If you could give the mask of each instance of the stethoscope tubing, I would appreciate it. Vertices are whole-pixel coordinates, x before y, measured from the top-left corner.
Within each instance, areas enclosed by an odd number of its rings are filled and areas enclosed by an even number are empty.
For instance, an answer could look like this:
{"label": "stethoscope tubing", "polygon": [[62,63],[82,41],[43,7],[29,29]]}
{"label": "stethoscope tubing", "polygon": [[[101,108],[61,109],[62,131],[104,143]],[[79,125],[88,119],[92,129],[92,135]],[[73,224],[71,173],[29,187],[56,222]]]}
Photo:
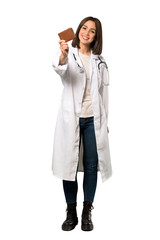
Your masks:
{"label": "stethoscope tubing", "polygon": [[[100,57],[98,57],[98,58],[100,62],[98,64],[98,68],[100,71],[100,65],[103,64],[105,65],[106,69],[108,69],[108,67],[105,61],[102,61]],[[75,60],[75,61],[80,69],[81,69],[81,67],[77,61],[75,54],[73,52],[73,56]]]}
{"label": "stethoscope tubing", "polygon": [[98,68],[100,71],[100,64],[105,64],[106,69],[108,69],[108,67],[105,61],[102,61],[100,57],[97,58],[101,61],[98,63]]}

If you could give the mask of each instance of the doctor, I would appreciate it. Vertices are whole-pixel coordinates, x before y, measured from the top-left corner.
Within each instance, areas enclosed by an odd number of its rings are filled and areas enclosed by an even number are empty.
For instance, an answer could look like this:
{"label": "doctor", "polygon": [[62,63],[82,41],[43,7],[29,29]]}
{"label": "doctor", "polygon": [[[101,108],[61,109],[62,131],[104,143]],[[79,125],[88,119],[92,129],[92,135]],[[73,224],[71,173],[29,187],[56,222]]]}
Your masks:
{"label": "doctor", "polygon": [[108,92],[109,78],[107,65],[101,55],[102,49],[102,30],[101,23],[97,18],[87,17],[80,22],[76,32],[76,37],[72,42],[71,48],[64,40],[59,40],[60,48],[59,53],[53,59],[52,65],[56,72],[60,75],[63,86],[64,86],[59,110],[57,118],[54,137],[53,154],[52,166],[53,174],[63,180],[63,186],[67,208],[67,215],[66,219],[62,225],[62,230],[67,231],[74,229],[78,223],[77,210],[76,212],[78,187],[77,178],[77,172],[80,171],[84,172],[83,185],[84,197],[81,226],[81,230],[90,231],[93,229],[93,223],[91,217],[91,212],[95,195],[97,183],[97,171],[100,171],[103,183],[112,175],[112,170],[110,158],[108,135]]}

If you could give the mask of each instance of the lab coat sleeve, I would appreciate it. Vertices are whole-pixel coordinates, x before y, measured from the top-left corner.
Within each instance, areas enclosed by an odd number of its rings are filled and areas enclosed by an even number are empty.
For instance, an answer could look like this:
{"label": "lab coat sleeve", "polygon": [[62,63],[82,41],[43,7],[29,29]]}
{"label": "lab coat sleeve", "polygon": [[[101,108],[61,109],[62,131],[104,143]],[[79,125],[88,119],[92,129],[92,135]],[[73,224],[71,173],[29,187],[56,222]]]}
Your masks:
{"label": "lab coat sleeve", "polygon": [[100,92],[102,99],[102,101],[105,111],[107,122],[108,124],[108,118],[109,102],[109,73],[108,68],[104,67],[102,73],[101,78],[102,76],[101,89],[100,87]]}
{"label": "lab coat sleeve", "polygon": [[65,73],[67,69],[68,65],[68,58],[66,64],[62,65],[59,65],[59,58],[61,54],[61,51],[58,51],[53,57],[52,62],[52,66],[58,75],[59,74],[61,76],[63,76]]}

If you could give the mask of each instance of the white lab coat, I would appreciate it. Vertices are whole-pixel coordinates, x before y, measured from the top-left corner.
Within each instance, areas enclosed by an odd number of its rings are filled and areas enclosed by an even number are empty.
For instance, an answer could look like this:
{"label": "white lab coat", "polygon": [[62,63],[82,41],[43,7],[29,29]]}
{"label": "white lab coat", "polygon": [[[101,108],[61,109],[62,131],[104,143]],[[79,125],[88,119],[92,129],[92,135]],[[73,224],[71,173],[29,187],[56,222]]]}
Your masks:
{"label": "white lab coat", "polygon": [[[75,181],[76,172],[78,166],[78,171],[83,171],[83,166],[82,162],[83,156],[83,139],[81,139],[80,152],[79,149],[80,129],[79,124],[79,120],[81,109],[86,80],[86,76],[79,57],[77,48],[70,47],[69,49],[68,62],[64,65],[59,65],[60,50],[53,58],[52,65],[56,72],[60,75],[64,89],[63,90],[59,111],[57,117],[54,136],[52,166],[53,174],[61,179],[71,181]],[[90,95],[91,93],[92,104],[94,115],[94,124],[96,141],[98,158],[98,170],[101,172],[102,182],[108,179],[112,174],[112,170],[110,156],[109,144],[107,128],[108,116],[108,93],[109,77],[108,70],[103,63],[99,65],[100,71],[98,68],[99,56],[91,53],[90,78],[91,82]],[[99,57],[104,61],[103,56]]]}

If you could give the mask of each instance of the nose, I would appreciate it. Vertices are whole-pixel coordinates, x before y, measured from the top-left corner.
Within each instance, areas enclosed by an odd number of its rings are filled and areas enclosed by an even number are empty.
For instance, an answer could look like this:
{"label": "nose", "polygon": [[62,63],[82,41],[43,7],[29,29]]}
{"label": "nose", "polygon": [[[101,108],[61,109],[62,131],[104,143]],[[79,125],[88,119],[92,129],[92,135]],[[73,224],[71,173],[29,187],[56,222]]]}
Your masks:
{"label": "nose", "polygon": [[89,30],[86,30],[86,35],[89,35]]}

